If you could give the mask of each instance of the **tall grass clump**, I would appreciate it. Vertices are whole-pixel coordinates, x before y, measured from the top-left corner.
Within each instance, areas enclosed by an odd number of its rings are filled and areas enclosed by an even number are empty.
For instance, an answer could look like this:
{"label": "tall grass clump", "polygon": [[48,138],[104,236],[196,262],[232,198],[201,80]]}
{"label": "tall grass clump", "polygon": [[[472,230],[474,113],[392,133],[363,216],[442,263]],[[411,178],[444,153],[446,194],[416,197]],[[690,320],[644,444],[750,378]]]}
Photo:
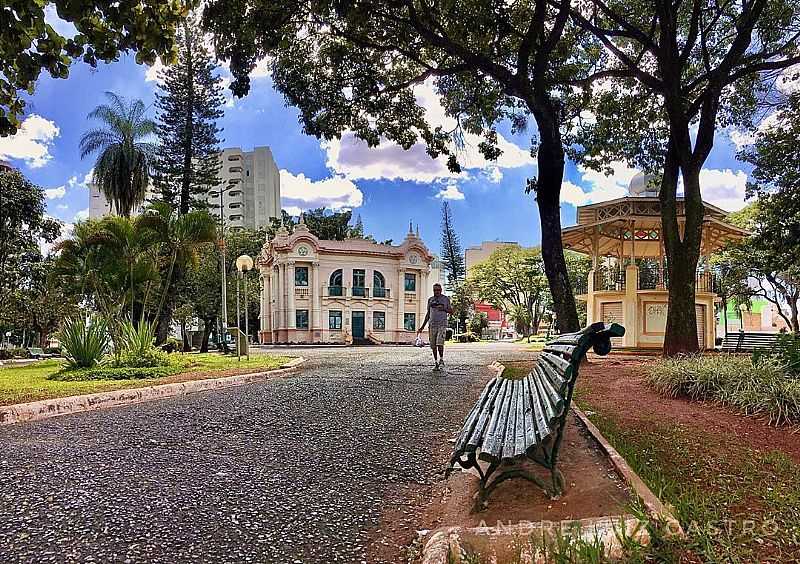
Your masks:
{"label": "tall grass clump", "polygon": [[800,380],[780,357],[763,356],[748,357],[724,354],[705,356],[699,355],[662,359],[649,366],[646,375],[647,382],[661,394],[671,397],[686,397],[696,400],[714,401],[737,408],[746,414],[765,417],[773,424],[800,423]]}
{"label": "tall grass clump", "polygon": [[109,347],[109,341],[107,324],[102,318],[91,315],[88,319],[82,316],[77,316],[66,320],[62,329],[59,334],[63,354],[67,362],[67,367],[71,369],[90,368],[95,366],[101,362]]}
{"label": "tall grass clump", "polygon": [[141,322],[136,326],[128,319],[121,324],[118,347],[114,364],[119,367],[138,368],[145,368],[163,366],[168,366],[170,362],[169,355],[154,346],[156,327],[154,323]]}

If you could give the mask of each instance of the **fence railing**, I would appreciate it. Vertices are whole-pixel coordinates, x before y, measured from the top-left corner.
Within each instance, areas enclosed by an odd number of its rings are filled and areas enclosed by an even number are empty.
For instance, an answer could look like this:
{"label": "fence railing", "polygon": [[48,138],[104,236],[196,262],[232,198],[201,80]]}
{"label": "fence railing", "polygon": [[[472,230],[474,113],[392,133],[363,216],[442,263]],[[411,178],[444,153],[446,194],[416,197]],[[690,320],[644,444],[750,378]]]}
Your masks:
{"label": "fence railing", "polygon": [[623,268],[615,267],[616,268],[603,269],[595,271],[594,284],[594,291],[624,291],[626,286],[625,272]]}

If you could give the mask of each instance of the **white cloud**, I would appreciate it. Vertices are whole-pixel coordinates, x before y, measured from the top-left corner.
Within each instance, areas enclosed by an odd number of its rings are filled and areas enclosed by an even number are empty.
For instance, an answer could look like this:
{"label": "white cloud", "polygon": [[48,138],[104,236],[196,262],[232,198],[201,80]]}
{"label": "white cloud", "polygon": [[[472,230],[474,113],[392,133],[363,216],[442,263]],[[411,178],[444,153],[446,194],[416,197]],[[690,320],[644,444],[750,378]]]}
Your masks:
{"label": "white cloud", "polygon": [[57,237],[51,244],[42,239],[38,241],[40,249],[43,255],[47,255],[50,253],[54,246],[70,237],[73,233],[74,227],[74,223],[65,223],[58,219],[46,214],[46,218],[53,219],[61,223],[61,229],[59,237]]}
{"label": "white cloud", "polygon": [[31,114],[22,123],[18,131],[15,135],[7,137],[0,137],[0,158],[22,160],[29,168],[38,168],[44,166],[52,157],[49,152],[55,138],[59,135],[60,131],[53,121],[48,120],[36,114]]}
{"label": "white cloud", "polygon": [[302,208],[298,206],[283,206],[282,209],[287,212],[290,216],[297,217],[303,212]]}
{"label": "white cloud", "polygon": [[777,111],[763,118],[756,128],[755,132],[746,130],[742,130],[731,127],[727,129],[727,133],[731,141],[735,146],[738,151],[754,143],[756,139],[756,133],[763,132],[777,124],[778,124]]}
{"label": "white cloud", "polygon": [[583,183],[588,186],[588,192],[577,185],[567,181],[562,184],[561,201],[575,206],[610,200],[626,196],[631,179],[638,171],[619,161],[615,161],[609,164],[612,171],[610,175],[579,166],[578,169],[582,176]]}
{"label": "white cloud", "polygon": [[271,76],[271,71],[269,67],[270,62],[268,58],[264,58],[257,62],[256,66],[249,74],[249,78],[252,79],[266,78]]}
{"label": "white cloud", "polygon": [[465,196],[459,189],[456,185],[451,184],[441,189],[434,197],[448,200],[464,200]]}
{"label": "white cloud", "polygon": [[51,26],[59,34],[67,38],[72,38],[77,34],[77,30],[72,22],[65,21],[58,16],[56,8],[54,4],[48,3],[45,8],[45,22]]}
{"label": "white cloud", "polygon": [[335,210],[356,208],[363,204],[363,193],[353,182],[340,176],[335,176],[317,181],[309,179],[302,173],[295,175],[286,170],[281,170],[280,174],[282,202],[282,207],[294,215],[298,215],[300,210],[324,207]]}
{"label": "white cloud", "polygon": [[786,94],[792,94],[800,91],[800,63],[783,70],[777,79],[776,84],[777,88],[782,92]]}
{"label": "white cloud", "polygon": [[747,180],[747,174],[743,171],[734,171],[730,169],[702,169],[700,173],[700,183],[703,199],[708,202],[721,208],[726,211],[738,211],[746,205],[745,198],[745,192]]}
{"label": "white cloud", "polygon": [[58,209],[64,211],[69,209],[69,205],[65,204],[59,204],[55,207]]}
{"label": "white cloud", "polygon": [[503,174],[499,167],[493,167],[488,170],[485,174],[489,181],[493,183],[498,183],[503,179]]}
{"label": "white cloud", "polygon": [[576,207],[589,203],[588,194],[582,190],[584,189],[571,182],[567,181],[562,184],[560,196],[562,202],[570,204]]}
{"label": "white cloud", "polygon": [[145,75],[145,82],[151,82],[162,83],[161,72],[167,68],[162,62],[160,58],[157,58],[155,64],[146,66]]}
{"label": "white cloud", "polygon": [[[535,166],[535,161],[528,150],[521,148],[498,133],[498,147],[503,151],[497,161],[487,161],[479,151],[479,144],[484,140],[481,136],[468,133],[464,135],[464,146],[456,152],[462,167],[462,174],[454,174],[448,170],[445,155],[433,160],[427,153],[424,143],[417,143],[407,150],[393,142],[383,139],[378,147],[371,148],[364,142],[356,138],[352,132],[345,132],[340,139],[321,143],[327,155],[327,167],[351,180],[362,179],[374,180],[381,179],[403,180],[425,183],[454,178],[468,178],[470,170],[486,170],[490,181],[497,182],[502,178],[500,168],[516,168],[524,166]],[[417,87],[415,93],[418,103],[425,109],[426,119],[431,127],[441,126],[446,130],[452,130],[457,123],[453,118],[446,116],[431,81]]]}
{"label": "white cloud", "polygon": [[84,209],[77,212],[76,213],[73,220],[75,222],[83,220],[88,219],[89,215],[89,209],[88,207]]}
{"label": "white cloud", "polygon": [[49,189],[45,189],[45,194],[46,198],[51,200],[63,198],[66,194],[66,189],[63,185],[56,188]]}

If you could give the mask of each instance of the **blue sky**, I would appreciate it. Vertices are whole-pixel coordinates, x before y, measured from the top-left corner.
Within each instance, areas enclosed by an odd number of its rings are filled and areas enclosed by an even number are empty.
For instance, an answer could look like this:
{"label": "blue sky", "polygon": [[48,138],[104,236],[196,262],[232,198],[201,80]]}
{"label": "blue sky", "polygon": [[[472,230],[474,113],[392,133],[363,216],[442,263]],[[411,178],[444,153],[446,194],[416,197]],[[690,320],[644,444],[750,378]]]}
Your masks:
{"label": "blue sky", "polygon": [[[371,150],[348,134],[329,144],[303,133],[294,108],[288,107],[273,87],[265,68],[255,71],[250,94],[242,100],[229,98],[222,121],[224,146],[239,146],[246,150],[265,145],[271,148],[281,173],[283,204],[291,213],[325,204],[338,209],[348,208],[361,215],[366,231],[378,239],[402,240],[410,220],[419,225],[422,237],[435,252],[439,248],[441,201],[449,199],[464,247],[486,240],[508,240],[530,245],[540,242],[539,218],[533,196],[524,194],[525,179],[536,174],[536,167],[528,152],[530,132],[512,136],[507,129],[500,134],[504,153],[497,162],[487,162],[477,154],[477,140],[468,138],[464,156],[468,167],[461,176],[450,175],[442,161],[432,161],[419,145],[406,152],[391,143]],[[86,118],[108,90],[152,104],[157,86],[154,69],[137,65],[127,56],[115,63],[93,69],[79,62],[73,65],[68,79],[56,80],[43,73],[33,96],[29,96],[25,119],[18,135],[0,140],[0,158],[8,160],[36,183],[48,190],[48,213],[70,224],[84,215],[88,206],[87,175],[92,167],[92,159],[80,160],[77,141],[91,125]],[[748,170],[735,159],[736,145],[731,138],[741,143],[743,135],[721,131],[701,177],[705,199],[729,210],[741,209]],[[635,171],[618,162],[611,177],[577,168],[569,162],[563,188],[562,216],[565,226],[574,223],[576,205],[623,196]],[[416,92],[431,123],[448,123],[430,84],[422,85]]]}

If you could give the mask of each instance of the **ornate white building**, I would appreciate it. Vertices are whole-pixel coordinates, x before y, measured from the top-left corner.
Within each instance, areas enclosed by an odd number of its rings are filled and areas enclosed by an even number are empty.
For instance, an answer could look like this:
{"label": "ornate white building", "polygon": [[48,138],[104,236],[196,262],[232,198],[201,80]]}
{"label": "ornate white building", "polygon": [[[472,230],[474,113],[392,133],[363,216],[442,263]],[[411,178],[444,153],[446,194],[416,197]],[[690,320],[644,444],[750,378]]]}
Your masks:
{"label": "ornate white building", "polygon": [[385,245],[362,239],[322,240],[310,233],[301,216],[301,222],[290,235],[285,228],[280,229],[273,240],[265,242],[257,262],[261,277],[260,322],[259,339],[261,343],[357,343],[412,342],[415,338],[417,329],[424,318],[427,299],[432,293],[433,280],[429,277],[433,256],[417,234],[410,230],[401,245]]}

